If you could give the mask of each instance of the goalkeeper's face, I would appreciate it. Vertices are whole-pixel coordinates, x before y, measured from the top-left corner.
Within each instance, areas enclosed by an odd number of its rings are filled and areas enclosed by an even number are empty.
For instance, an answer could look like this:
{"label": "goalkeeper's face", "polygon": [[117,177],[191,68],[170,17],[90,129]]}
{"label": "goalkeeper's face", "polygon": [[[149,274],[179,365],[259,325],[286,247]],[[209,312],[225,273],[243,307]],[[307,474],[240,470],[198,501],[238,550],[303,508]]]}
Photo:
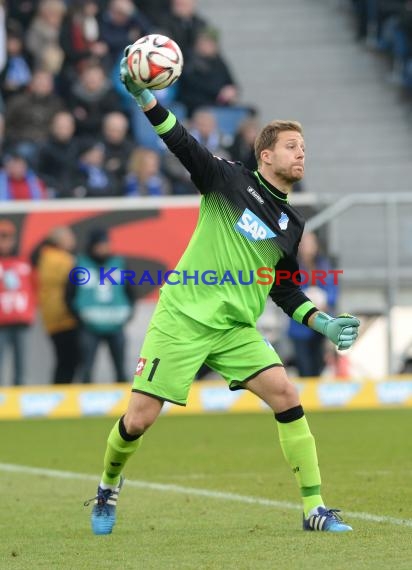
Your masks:
{"label": "goalkeeper's face", "polygon": [[273,149],[266,149],[264,152],[267,164],[272,171],[273,175],[289,184],[291,184],[302,179],[304,175],[305,149],[304,139],[300,133],[296,131],[281,131]]}

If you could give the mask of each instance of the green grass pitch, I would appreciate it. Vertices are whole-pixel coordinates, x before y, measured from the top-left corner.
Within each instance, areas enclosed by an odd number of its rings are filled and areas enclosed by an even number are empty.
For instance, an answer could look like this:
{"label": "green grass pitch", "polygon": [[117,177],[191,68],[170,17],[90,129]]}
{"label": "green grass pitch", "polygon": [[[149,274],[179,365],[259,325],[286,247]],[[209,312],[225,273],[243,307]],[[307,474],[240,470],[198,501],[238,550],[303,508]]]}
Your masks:
{"label": "green grass pitch", "polygon": [[[301,529],[301,511],[293,505],[300,502],[295,480],[281,456],[274,420],[270,413],[162,417],[146,435],[142,447],[129,463],[125,473],[128,480],[165,485],[158,489],[126,483],[119,500],[118,519],[113,535],[103,537],[92,536],[89,524],[90,508],[83,507],[83,500],[93,496],[100,474],[106,436],[114,420],[105,418],[91,418],[75,420],[30,420],[0,423],[0,483],[1,489],[0,544],[0,568],[10,570],[180,569],[286,569],[412,569],[412,436],[412,412],[407,410],[308,413],[307,415],[316,438],[323,480],[323,494],[328,506],[344,509],[344,518],[354,526],[354,532],[341,535],[322,533],[304,533]],[[46,469],[95,475],[95,480],[85,477],[59,478],[41,471]],[[4,463],[38,467],[38,473],[5,471]],[[245,502],[244,496],[290,503]],[[200,495],[198,490],[221,491],[221,495]],[[382,521],[370,520],[364,513],[383,517]]]}

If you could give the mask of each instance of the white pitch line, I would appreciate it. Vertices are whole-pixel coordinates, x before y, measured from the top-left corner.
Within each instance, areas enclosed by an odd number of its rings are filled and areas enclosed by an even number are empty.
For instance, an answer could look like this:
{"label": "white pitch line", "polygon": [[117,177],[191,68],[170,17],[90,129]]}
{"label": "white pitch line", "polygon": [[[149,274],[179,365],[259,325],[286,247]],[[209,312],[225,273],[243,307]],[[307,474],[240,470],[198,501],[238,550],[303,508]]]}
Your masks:
{"label": "white pitch line", "polygon": [[[226,492],[216,491],[170,484],[155,483],[144,481],[126,479],[127,487],[155,490],[158,491],[196,496],[228,501],[258,505],[290,510],[302,510],[302,505],[285,501],[280,501]],[[95,475],[33,467],[21,465],[0,463],[0,472],[18,473],[42,476],[47,476],[52,478],[71,479],[98,482],[98,477]],[[375,515],[370,513],[345,511],[345,515],[351,518],[370,522],[383,523],[399,526],[412,527],[412,520],[386,516]]]}

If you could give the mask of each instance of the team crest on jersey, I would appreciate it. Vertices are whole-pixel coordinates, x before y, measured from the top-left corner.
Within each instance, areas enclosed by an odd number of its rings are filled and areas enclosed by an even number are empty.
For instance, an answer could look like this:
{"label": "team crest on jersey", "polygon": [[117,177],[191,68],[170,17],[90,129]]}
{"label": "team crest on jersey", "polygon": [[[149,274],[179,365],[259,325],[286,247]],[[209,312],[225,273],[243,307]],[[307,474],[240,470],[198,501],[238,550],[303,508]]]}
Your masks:
{"label": "team crest on jersey", "polygon": [[146,364],[147,359],[145,358],[139,358],[135,372],[136,377],[137,376],[141,376],[143,371]]}
{"label": "team crest on jersey", "polygon": [[237,222],[234,229],[251,241],[256,241],[268,239],[276,237],[276,234],[258,217],[250,210],[246,208]]}
{"label": "team crest on jersey", "polygon": [[289,221],[289,217],[283,212],[281,212],[281,215],[278,221],[280,229],[282,230],[286,230],[288,226]]}

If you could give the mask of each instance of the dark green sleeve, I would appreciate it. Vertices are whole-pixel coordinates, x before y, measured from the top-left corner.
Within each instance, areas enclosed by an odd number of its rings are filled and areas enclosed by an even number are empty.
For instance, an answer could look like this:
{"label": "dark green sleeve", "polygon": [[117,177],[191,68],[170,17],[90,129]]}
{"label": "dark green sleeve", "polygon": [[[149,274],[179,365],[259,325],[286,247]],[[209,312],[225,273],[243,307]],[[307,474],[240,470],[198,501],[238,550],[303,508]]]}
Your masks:
{"label": "dark green sleeve", "polygon": [[158,103],[155,107],[145,113],[155,130],[165,143],[171,152],[176,156],[189,172],[194,183],[202,194],[212,190],[216,190],[225,183],[232,173],[233,169],[227,161],[215,156],[204,146],[197,142],[197,141],[176,118],[172,113],[164,108]]}
{"label": "dark green sleeve", "polygon": [[318,310],[308,297],[303,292],[300,286],[291,279],[280,279],[278,285],[276,279],[276,272],[284,270],[289,271],[292,276],[300,268],[294,256],[289,256],[281,259],[275,268],[275,279],[269,294],[272,299],[285,313],[296,321],[303,324],[307,325],[309,317]]}

